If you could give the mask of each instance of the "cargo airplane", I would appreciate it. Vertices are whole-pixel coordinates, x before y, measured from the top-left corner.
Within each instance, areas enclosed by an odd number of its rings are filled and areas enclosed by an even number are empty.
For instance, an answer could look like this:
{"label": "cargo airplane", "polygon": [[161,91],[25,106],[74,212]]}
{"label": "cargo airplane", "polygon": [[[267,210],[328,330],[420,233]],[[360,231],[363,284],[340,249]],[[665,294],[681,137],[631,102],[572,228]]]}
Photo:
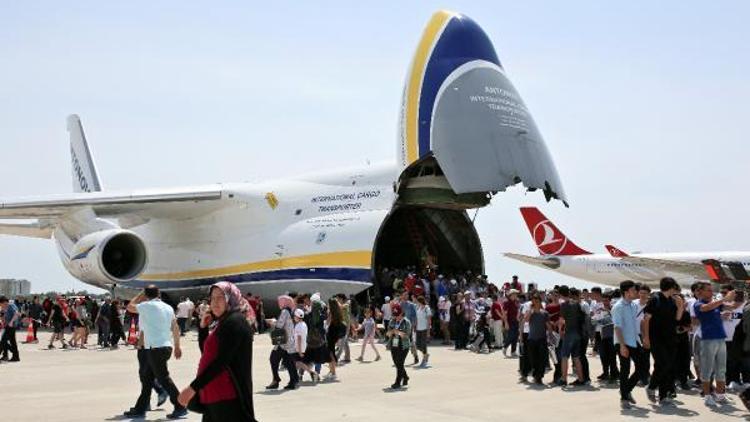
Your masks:
{"label": "cargo airplane", "polygon": [[629,254],[611,245],[605,245],[609,254],[594,254],[578,246],[569,238],[550,220],[535,207],[522,207],[520,211],[540,255],[532,256],[506,252],[506,257],[586,281],[618,287],[620,282],[628,279],[658,288],[659,282],[663,277],[672,277],[686,290],[694,281],[741,282],[748,280],[747,270],[750,266],[750,252],[720,252]]}
{"label": "cargo airplane", "polygon": [[68,116],[74,193],[0,200],[0,234],[53,239],[63,265],[73,277],[97,287],[132,291],[154,283],[168,296],[205,294],[205,287],[220,279],[237,283],[241,289],[270,298],[289,291],[356,294],[378,283],[378,270],[429,261],[447,270],[453,268],[484,273],[484,259],[479,237],[465,210],[486,206],[495,194],[520,183],[530,191],[541,190],[548,201],[554,198],[567,203],[553,160],[529,111],[509,79],[488,36],[470,17],[442,10],[433,15],[423,33],[407,75],[401,104],[396,161],[336,170],[268,182],[110,192],[104,189],[78,115]]}

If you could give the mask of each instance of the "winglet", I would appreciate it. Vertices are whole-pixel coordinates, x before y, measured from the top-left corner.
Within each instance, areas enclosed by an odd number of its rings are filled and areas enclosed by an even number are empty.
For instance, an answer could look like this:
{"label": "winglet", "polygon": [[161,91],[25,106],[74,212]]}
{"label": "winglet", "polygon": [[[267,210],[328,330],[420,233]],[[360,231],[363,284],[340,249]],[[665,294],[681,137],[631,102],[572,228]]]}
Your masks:
{"label": "winglet", "polygon": [[612,245],[605,245],[606,248],[610,255],[615,258],[619,258],[628,257],[629,255],[625,252]]}

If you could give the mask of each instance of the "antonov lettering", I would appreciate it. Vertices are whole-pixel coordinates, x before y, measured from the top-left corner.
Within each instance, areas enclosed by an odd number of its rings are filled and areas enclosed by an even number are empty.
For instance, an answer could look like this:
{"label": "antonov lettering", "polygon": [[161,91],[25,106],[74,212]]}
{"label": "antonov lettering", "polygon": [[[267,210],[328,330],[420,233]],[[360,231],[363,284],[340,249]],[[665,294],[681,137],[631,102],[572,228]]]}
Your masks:
{"label": "antonov lettering", "polygon": [[87,181],[80,166],[79,162],[76,155],[74,151],[71,146],[71,152],[72,164],[74,172],[78,180],[81,190],[85,192],[91,192],[88,186]]}

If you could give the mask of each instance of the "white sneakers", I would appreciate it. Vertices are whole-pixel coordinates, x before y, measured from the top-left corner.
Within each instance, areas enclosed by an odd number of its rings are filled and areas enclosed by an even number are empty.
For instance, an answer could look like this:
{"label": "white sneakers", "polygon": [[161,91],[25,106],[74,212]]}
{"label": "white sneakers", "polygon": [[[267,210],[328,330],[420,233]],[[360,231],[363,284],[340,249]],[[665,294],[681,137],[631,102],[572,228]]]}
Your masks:
{"label": "white sneakers", "polygon": [[728,404],[732,401],[724,394],[716,394],[715,397],[715,402],[718,404]]}
{"label": "white sneakers", "polygon": [[743,388],[744,387],[740,384],[734,381],[733,381],[727,386],[727,390],[738,392],[742,390]]}
{"label": "white sneakers", "polygon": [[724,404],[730,404],[731,402],[728,397],[724,394],[710,394],[705,397],[704,400],[705,405],[709,407],[717,407]]}

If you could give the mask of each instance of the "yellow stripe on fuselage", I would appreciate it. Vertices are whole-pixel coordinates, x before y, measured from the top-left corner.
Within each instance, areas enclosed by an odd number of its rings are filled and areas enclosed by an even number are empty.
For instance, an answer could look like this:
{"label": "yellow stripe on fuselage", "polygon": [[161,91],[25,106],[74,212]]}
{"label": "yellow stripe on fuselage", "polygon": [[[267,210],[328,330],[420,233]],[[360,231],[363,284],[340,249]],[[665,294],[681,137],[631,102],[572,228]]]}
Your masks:
{"label": "yellow stripe on fuselage", "polygon": [[415,54],[409,79],[407,96],[406,113],[406,151],[407,165],[416,161],[419,157],[418,122],[419,102],[422,82],[427,61],[431,53],[437,37],[449,19],[456,15],[448,11],[439,11],[434,14],[426,27]]}
{"label": "yellow stripe on fuselage", "polygon": [[252,272],[299,268],[342,267],[369,268],[371,265],[372,251],[347,251],[345,252],[338,252],[306,255],[293,257],[283,257],[275,259],[242,264],[218,268],[171,273],[145,274],[139,278],[143,280],[178,280],[228,276]]}

